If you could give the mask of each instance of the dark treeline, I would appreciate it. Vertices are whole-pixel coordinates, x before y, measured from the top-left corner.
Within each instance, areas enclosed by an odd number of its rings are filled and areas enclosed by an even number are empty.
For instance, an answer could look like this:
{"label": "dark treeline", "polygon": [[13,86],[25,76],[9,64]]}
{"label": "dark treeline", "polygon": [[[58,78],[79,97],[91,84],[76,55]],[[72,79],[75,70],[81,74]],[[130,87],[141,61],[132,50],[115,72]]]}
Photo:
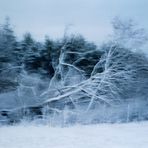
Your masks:
{"label": "dark treeline", "polygon": [[[66,36],[59,40],[54,41],[48,37],[45,37],[45,41],[43,42],[44,43],[35,41],[30,33],[26,33],[21,41],[17,38],[12,28],[8,19],[6,19],[5,23],[0,26],[0,92],[10,91],[11,89],[15,89],[19,85],[17,79],[18,75],[21,71],[23,69],[27,71],[29,73],[37,73],[44,77],[51,78],[54,76],[56,67],[59,63],[60,49],[66,44],[65,52],[70,52],[66,58],[66,62],[71,63],[85,71],[87,76],[90,76],[90,74],[94,66],[100,57],[102,53],[102,52],[97,50],[97,46],[93,43],[87,42],[83,36],[79,35],[72,35],[68,37],[66,37]],[[79,55],[75,52],[79,52],[83,55]]]}
{"label": "dark treeline", "polygon": [[[59,114],[65,115],[65,110],[68,111],[68,117],[64,118],[64,122],[80,122],[84,123],[101,122],[108,122],[140,120],[148,119],[148,92],[148,59],[141,51],[142,45],[148,40],[143,29],[136,28],[132,22],[123,22],[116,18],[113,22],[114,33],[112,37],[109,41],[105,41],[102,45],[98,46],[91,42],[88,42],[82,35],[69,35],[65,34],[62,39],[57,40],[53,40],[46,36],[44,42],[37,42],[30,33],[26,33],[21,41],[17,38],[13,29],[8,19],[0,27],[0,91],[1,95],[13,92],[18,94],[14,97],[16,102],[15,105],[11,104],[11,107],[3,106],[4,97],[0,98],[1,115],[9,116],[8,115],[6,110],[11,109],[21,108],[25,109],[24,114],[40,115],[55,111],[57,115],[53,122],[62,118]],[[35,82],[30,82],[31,80],[27,77],[36,78]],[[38,79],[45,83],[41,84],[37,84]],[[26,112],[27,108],[30,113]],[[33,95],[29,95],[30,91]],[[26,76],[24,79],[24,72]]]}

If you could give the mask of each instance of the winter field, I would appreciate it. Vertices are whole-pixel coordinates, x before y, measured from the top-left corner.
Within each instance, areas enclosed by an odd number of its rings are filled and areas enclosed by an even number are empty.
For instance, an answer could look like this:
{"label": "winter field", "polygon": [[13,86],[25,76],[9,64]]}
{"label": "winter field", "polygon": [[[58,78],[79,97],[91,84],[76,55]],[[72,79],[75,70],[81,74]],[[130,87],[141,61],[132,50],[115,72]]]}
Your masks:
{"label": "winter field", "polygon": [[148,122],[136,122],[138,123],[111,124],[86,125],[88,126],[81,125],[77,125],[68,127],[60,128],[62,127],[54,127],[39,125],[41,126],[29,125],[6,126],[4,126],[0,127],[0,148],[147,148],[148,146]]}
{"label": "winter field", "polygon": [[94,43],[89,41],[81,35],[76,33],[72,34],[65,28],[63,36],[59,39],[53,39],[47,36],[45,37],[44,41],[39,41],[32,36],[31,33],[25,33],[23,37],[17,37],[8,17],[2,25],[0,22],[0,126],[0,148],[148,148],[148,56],[147,52],[148,44],[148,35],[144,28],[139,27],[131,20],[123,21],[119,18],[115,17],[112,22],[112,34],[107,37],[102,43]]}

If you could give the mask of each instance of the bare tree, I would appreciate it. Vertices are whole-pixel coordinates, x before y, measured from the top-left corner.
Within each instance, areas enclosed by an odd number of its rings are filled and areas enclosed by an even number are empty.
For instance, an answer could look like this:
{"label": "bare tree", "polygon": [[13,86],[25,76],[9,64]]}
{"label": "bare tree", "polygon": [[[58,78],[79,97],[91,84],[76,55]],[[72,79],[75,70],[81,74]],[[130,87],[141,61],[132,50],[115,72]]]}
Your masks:
{"label": "bare tree", "polygon": [[148,34],[147,34],[145,29],[144,28],[140,28],[132,19],[123,20],[118,17],[115,17],[112,22],[113,30],[114,33],[112,37],[113,37],[113,40],[117,42],[119,44],[126,48],[131,48],[133,50],[139,50],[142,46],[143,48],[143,45],[147,43],[148,39]]}

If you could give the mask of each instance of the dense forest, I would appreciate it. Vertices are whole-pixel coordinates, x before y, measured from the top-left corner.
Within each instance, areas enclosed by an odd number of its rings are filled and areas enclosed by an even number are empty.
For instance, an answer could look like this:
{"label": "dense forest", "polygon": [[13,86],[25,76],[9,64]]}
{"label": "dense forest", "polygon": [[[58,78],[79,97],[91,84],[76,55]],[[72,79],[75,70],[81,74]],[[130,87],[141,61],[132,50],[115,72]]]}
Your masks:
{"label": "dense forest", "polygon": [[115,18],[112,23],[113,27],[113,33],[110,37],[100,45],[87,41],[82,35],[76,34],[69,34],[67,30],[61,39],[54,40],[46,35],[44,42],[39,42],[34,39],[30,33],[25,33],[22,39],[18,39],[10,22],[7,18],[4,23],[0,25],[0,122],[9,123],[15,123],[26,120],[30,122],[35,120],[43,123],[47,122],[53,125],[58,124],[69,124],[80,123],[85,124],[105,122],[126,122],[144,120],[148,120],[148,59],[146,54],[142,51],[146,46],[148,38],[144,29],[138,27],[130,20],[125,22],[120,20],[119,18]]}

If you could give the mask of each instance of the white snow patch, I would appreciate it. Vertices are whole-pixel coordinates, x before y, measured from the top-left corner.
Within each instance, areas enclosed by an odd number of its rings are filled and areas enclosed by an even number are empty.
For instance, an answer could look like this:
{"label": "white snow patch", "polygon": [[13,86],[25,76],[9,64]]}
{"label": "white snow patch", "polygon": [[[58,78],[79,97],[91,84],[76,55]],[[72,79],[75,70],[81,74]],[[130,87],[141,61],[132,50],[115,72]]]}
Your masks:
{"label": "white snow patch", "polygon": [[138,123],[116,124],[108,124],[88,125],[86,126],[82,125],[78,125],[70,127],[66,127],[62,128],[58,127],[41,126],[29,125],[24,126],[24,125],[6,127],[0,127],[0,148],[148,148],[148,122],[140,122],[142,123]]}

